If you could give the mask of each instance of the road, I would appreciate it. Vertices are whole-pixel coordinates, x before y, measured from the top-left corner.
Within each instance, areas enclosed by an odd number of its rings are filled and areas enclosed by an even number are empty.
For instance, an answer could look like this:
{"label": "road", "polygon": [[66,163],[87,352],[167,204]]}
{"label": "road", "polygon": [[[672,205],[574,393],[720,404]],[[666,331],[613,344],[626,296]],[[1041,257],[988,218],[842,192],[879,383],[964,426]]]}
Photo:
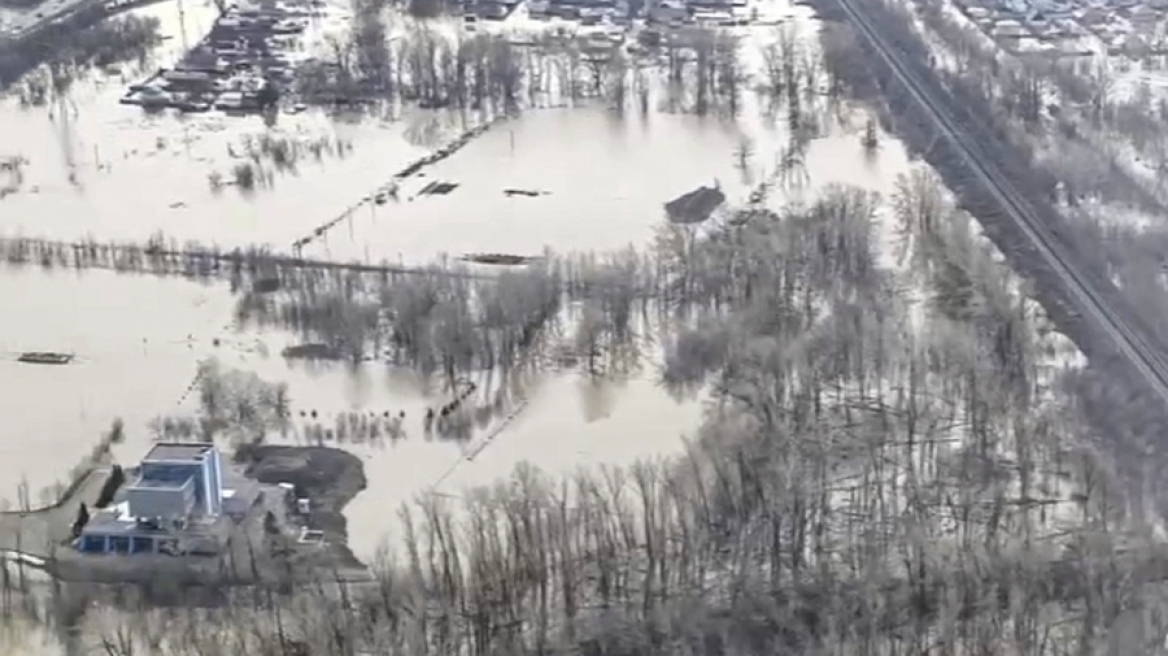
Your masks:
{"label": "road", "polygon": [[938,93],[937,80],[925,80],[920,67],[912,65],[890,40],[879,31],[863,8],[862,0],[837,0],[840,6],[861,35],[869,42],[914,99],[928,114],[951,143],[970,171],[993,196],[1009,220],[1013,222],[1035,251],[1065,284],[1068,299],[1083,318],[1111,339],[1120,355],[1134,367],[1158,396],[1168,404],[1168,359],[1161,348],[1125,313],[1115,305],[1115,288],[1090,271],[1080,270],[1071,251],[1037,213],[1034,208],[1003,173],[974,132],[981,132],[976,126],[964,126]]}
{"label": "road", "polygon": [[88,471],[60,504],[27,512],[9,511],[0,513],[0,552],[18,552],[44,558],[52,556],[53,545],[58,546],[68,538],[81,504],[86,503],[92,508],[110,473],[105,466]]}
{"label": "road", "polygon": [[124,4],[128,6],[135,6],[139,4],[122,0],[46,0],[34,8],[25,10],[7,9],[0,8],[0,40],[6,38],[18,41],[26,38],[51,24],[65,20],[77,12],[90,7],[106,5],[117,6]]}

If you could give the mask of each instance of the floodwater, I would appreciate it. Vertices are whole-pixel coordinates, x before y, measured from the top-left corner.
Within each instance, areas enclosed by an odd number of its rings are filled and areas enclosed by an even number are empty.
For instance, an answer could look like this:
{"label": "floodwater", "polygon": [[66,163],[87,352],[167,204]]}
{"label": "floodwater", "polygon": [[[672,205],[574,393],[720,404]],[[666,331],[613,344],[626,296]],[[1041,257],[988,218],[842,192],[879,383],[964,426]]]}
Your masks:
{"label": "floodwater", "polygon": [[[0,427],[0,498],[16,499],[16,486],[26,477],[35,503],[40,489],[65,481],[69,470],[82,461],[117,416],[123,418],[127,428],[127,441],[114,451],[116,455],[129,461],[143,452],[150,440],[145,427],[150,418],[172,411],[194,375],[197,361],[206,354],[201,349],[220,333],[231,316],[232,300],[222,287],[208,287],[182,279],[116,275],[112,272],[59,270],[51,273],[36,268],[0,268],[0,307],[5,308],[0,324],[0,416],[5,417]],[[53,351],[75,354],[74,362],[67,365],[25,364],[16,360],[25,351]]]}
{"label": "floodwater", "polygon": [[[508,423],[496,415],[475,434],[497,436],[470,460],[463,444],[426,440],[420,427],[424,410],[442,398],[415,378],[376,367],[290,365],[277,354],[294,340],[286,334],[232,334],[232,300],[225,286],[205,286],[183,280],[7,268],[1,271],[0,383],[6,424],[0,429],[0,482],[28,481],[33,491],[50,485],[81,460],[116,416],[126,420],[127,440],[115,455],[131,463],[147,448],[149,419],[192,407],[178,405],[200,359],[213,355],[267,379],[288,381],[296,413],[316,411],[325,426],[340,412],[405,412],[406,438],[390,446],[348,445],[366,460],[370,488],[349,506],[351,540],[358,555],[369,555],[395,525],[387,510],[427,490],[457,495],[465,486],[489,483],[525,459],[551,472],[678,451],[681,437],[697,428],[702,406],[696,398],[680,403],[655,383],[652,366],[626,380],[593,381],[572,373],[551,373],[529,383],[508,408],[521,411]],[[258,118],[147,113],[118,103],[122,82],[93,80],[76,84],[69,104],[22,110],[12,98],[0,102],[0,155],[22,155],[29,160],[20,189],[0,201],[0,232],[61,239],[144,240],[156,233],[228,246],[266,244],[282,250],[367,197],[403,167],[474,124],[475,118],[412,110],[389,119],[340,120],[317,112],[281,116],[271,128]],[[426,261],[441,253],[595,251],[646,245],[663,221],[663,203],[699,185],[718,184],[737,203],[773,169],[783,130],[751,114],[739,121],[668,113],[654,103],[645,117],[634,111],[622,118],[602,109],[535,110],[503,123],[402,186],[399,203],[367,204],[305,249],[305,255],[343,259]],[[888,194],[909,163],[903,148],[887,136],[874,154],[864,151],[858,132],[865,118],[857,112],[847,130],[835,122],[822,137],[811,140],[801,170],[772,193],[777,199],[808,199],[827,183],[849,183]],[[351,144],[350,152],[302,160],[296,172],[274,173],[271,186],[248,194],[235,187],[212,189],[211,174],[229,175],[246,138],[263,135]],[[159,17],[167,37],[156,62],[164,66],[211,23],[212,4],[170,2],[136,12]],[[58,367],[19,364],[14,356],[33,349],[76,353],[76,363]],[[418,189],[434,180],[459,184],[448,196],[417,196]],[[744,175],[737,154],[746,142],[753,151]],[[547,192],[539,197],[505,196],[507,188]]]}
{"label": "floodwater", "polygon": [[[136,107],[119,105],[124,80],[105,78],[76,83],[68,105],[22,110],[13,98],[0,103],[0,156],[21,155],[28,159],[20,189],[6,197],[0,216],[0,232],[69,240],[92,234],[100,239],[145,240],[158,231],[176,239],[232,246],[265,244],[281,250],[342,214],[390,180],[395,172],[482,121],[483,117],[408,110],[391,117],[344,120],[317,112],[279,116],[270,128],[259,117],[228,117],[217,114],[148,114]],[[738,121],[663,113],[655,106],[647,116],[632,114],[622,119],[604,110],[533,110],[517,120],[503,122],[470,145],[404,184],[401,203],[362,206],[305,250],[305,254],[347,259],[426,261],[441,253],[603,250],[646,244],[663,217],[663,203],[699,185],[720,183],[731,199],[743,198],[758,179],[744,179],[735,155],[747,141],[755,152],[751,166],[757,171],[773,171],[781,130],[749,115]],[[903,168],[896,152],[865,158],[857,137],[847,130],[811,142],[805,164],[812,177],[865,184],[874,177],[892,177]],[[242,162],[246,141],[263,135],[290,140],[306,148],[328,144],[322,156],[304,153],[293,171],[279,171],[267,161],[270,183],[250,192],[231,186],[214,188],[212,176],[231,181],[234,167]],[[177,3],[169,2],[134,12],[159,18],[167,39],[155,59],[158,65],[168,65],[209,26],[215,11],[211,3],[187,3],[181,17]],[[433,179],[459,184],[450,195],[410,197]],[[505,196],[507,188],[548,192],[542,197]],[[144,75],[127,70],[124,81],[139,81]],[[352,145],[342,153],[329,153],[337,144]]]}
{"label": "floodwater", "polygon": [[[231,324],[233,299],[225,285],[204,285],[182,279],[127,276],[104,272],[0,268],[0,388],[6,392],[0,401],[0,483],[0,497],[15,498],[16,483],[24,476],[34,492],[65,478],[117,416],[125,420],[127,439],[114,453],[122,462],[135,462],[153,439],[146,425],[155,416],[194,410],[196,401],[185,394],[200,360],[214,355],[224,364],[288,383],[294,418],[293,442],[308,424],[332,425],[337,415],[351,412],[404,413],[402,440],[341,445],[365,459],[368,488],[347,506],[351,547],[366,558],[396,533],[398,506],[427,491],[456,497],[469,486],[492,484],[525,460],[552,474],[569,474],[576,468],[676,453],[700,424],[703,396],[678,400],[658,384],[652,363],[630,376],[597,380],[572,372],[547,372],[516,387],[501,411],[483,420],[469,443],[428,439],[421,426],[425,411],[448,398],[415,375],[370,364],[355,366],[287,362],[279,350],[299,340],[285,333],[236,332]],[[78,82],[67,107],[21,109],[13,99],[0,100],[0,155],[22,155],[29,160],[20,190],[0,200],[0,233],[62,239],[145,240],[155,233],[227,246],[265,244],[282,250],[357,204],[408,164],[475,124],[477,118],[413,111],[386,119],[340,120],[317,112],[280,116],[274,128],[255,118],[147,113],[118,103],[122,82]],[[306,256],[422,262],[441,253],[591,251],[646,245],[663,221],[663,203],[699,185],[720,184],[732,203],[743,199],[774,168],[783,130],[753,115],[734,121],[666,113],[655,104],[646,117],[632,111],[622,119],[605,110],[536,110],[503,123],[401,187],[400,202],[364,206],[304,250]],[[802,181],[775,188],[773,198],[807,200],[827,183],[847,183],[888,194],[909,159],[895,139],[885,137],[876,153],[865,152],[858,133],[866,117],[856,111],[847,130],[837,125],[807,147]],[[345,155],[303,159],[296,172],[274,173],[271,186],[248,194],[234,187],[212,190],[211,174],[229,176],[245,139],[268,133],[302,141],[339,140],[353,146]],[[180,20],[177,2],[167,2],[135,13],[158,16],[168,37],[157,62],[166,66],[211,23],[213,5],[187,2]],[[76,363],[58,367],[16,363],[18,353],[33,349],[76,353]],[[448,196],[417,196],[418,189],[434,180],[459,184]],[[34,633],[34,642],[11,646],[15,653],[55,653]],[[750,177],[740,170],[737,152],[751,143]],[[539,197],[505,196],[507,188],[547,192]]]}
{"label": "floodwater", "polygon": [[[368,487],[347,506],[350,545],[359,557],[372,557],[385,540],[393,541],[399,519],[394,511],[421,494],[434,492],[457,497],[468,488],[489,485],[511,473],[520,462],[528,462],[553,475],[569,475],[579,468],[609,463],[625,463],[679,452],[683,438],[699,427],[704,397],[698,394],[679,399],[658,383],[654,356],[637,372],[597,379],[573,371],[532,374],[505,383],[483,376],[472,377],[480,389],[468,402],[480,408],[493,402],[499,389],[506,389],[499,408],[477,423],[468,441],[427,436],[422,422],[426,409],[440,407],[452,396],[436,382],[430,384],[413,374],[372,364],[356,366],[337,363],[287,362],[277,353],[294,339],[265,336],[265,349],[245,348],[251,337],[238,340],[242,348],[225,348],[220,357],[221,364],[255,372],[262,378],[288,382],[293,422],[287,441],[302,441],[305,428],[314,424],[332,429],[339,414],[358,413],[397,416],[403,412],[401,439],[361,443],[329,441],[364,458]],[[186,407],[193,410],[196,402],[191,398]]]}
{"label": "floodwater", "polygon": [[[283,249],[364,198],[403,166],[464,129],[463,120],[431,112],[408,112],[394,120],[343,121],[320,114],[282,115],[273,129],[257,118],[146,113],[117,103],[124,87],[109,80],[77,83],[67,107],[20,109],[12,98],[0,104],[0,152],[29,158],[21,189],[0,201],[0,232],[57,238],[144,239],[159,231],[176,238],[231,245],[267,244]],[[666,113],[655,105],[646,117],[634,112],[623,119],[603,110],[536,110],[501,124],[402,187],[401,202],[365,206],[304,250],[308,256],[426,261],[441,253],[605,250],[647,244],[662,221],[662,203],[697,186],[717,183],[737,202],[772,169],[782,131],[753,116],[736,122]],[[33,491],[54,483],[79,461],[116,416],[126,420],[128,439],[118,455],[131,461],[146,448],[149,419],[173,411],[200,359],[213,354],[270,379],[289,381],[293,398],[304,408],[326,413],[357,409],[408,411],[407,430],[431,400],[420,386],[368,368],[352,372],[288,365],[277,354],[292,338],[263,336],[264,350],[245,343],[256,336],[228,338],[232,302],[226,289],[177,280],[122,277],[106,272],[2,271],[0,293],[5,309],[1,368],[8,421],[0,431],[0,481],[27,476]],[[581,389],[591,384],[562,374],[533,389],[529,405],[473,465],[460,465],[444,492],[506,472],[523,457],[538,464],[568,457],[571,463],[603,460],[611,445],[673,451],[681,434],[696,427],[699,404],[679,405],[647,379],[629,380],[618,392]],[[425,446],[418,426],[409,439],[382,454],[368,453],[371,491],[353,503],[354,541],[361,549],[377,543],[383,528],[362,519],[433,484],[461,453],[456,445]],[[866,153],[856,131],[864,119],[852,117],[853,129],[834,128],[807,148],[804,183],[776,188],[776,197],[807,198],[823,185],[840,181],[888,193],[908,161],[898,142],[886,137],[877,153]],[[341,139],[352,144],[351,153],[304,162],[296,173],[276,173],[271,187],[248,195],[233,187],[212,191],[208,175],[228,172],[245,137],[272,131],[305,139]],[[187,3],[180,21],[177,3],[159,4],[136,13],[157,16],[169,37],[157,57],[164,65],[211,22],[213,5]],[[31,349],[76,352],[77,362],[64,368],[18,364],[14,355]],[[459,183],[450,195],[409,198],[432,179]],[[615,405],[604,419],[586,416],[599,397]],[[740,168],[737,153],[746,141],[752,144],[749,177]],[[506,188],[548,192],[537,197],[506,197]]]}
{"label": "floodwater", "polygon": [[[426,176],[403,182],[399,202],[363,207],[304,250],[304,254],[331,259],[385,259],[422,262],[441,252],[455,256],[473,252],[536,254],[548,247],[558,251],[608,251],[629,246],[645,247],[664,220],[664,203],[701,185],[719,185],[732,203],[743,202],[773,165],[777,129],[744,130],[740,124],[713,118],[661,113],[621,118],[603,110],[552,109],[533,111],[517,120],[504,122],[451,157],[426,170]],[[791,173],[791,179],[807,173],[807,184],[776,191],[774,197],[793,199],[829,183],[847,183],[886,192],[906,167],[907,157],[899,144],[889,138],[883,151],[869,156],[857,135],[842,131],[810,142],[803,171]],[[417,195],[434,180],[459,184],[449,195]],[[744,175],[737,154],[746,142],[754,154],[747,159],[750,175]],[[540,192],[540,196],[506,195],[506,189]]]}
{"label": "floodwater", "polygon": [[[232,245],[266,244],[287,250],[293,242],[388,180],[394,172],[464,130],[464,118],[425,112],[407,112],[394,120],[336,121],[320,113],[282,114],[270,129],[260,117],[229,117],[218,114],[148,114],[138,107],[119,105],[126,83],[140,81],[145,75],[127,70],[123,79],[105,78],[77,83],[66,107],[22,109],[14,97],[0,102],[0,157],[21,155],[28,160],[21,189],[5,198],[0,214],[0,232],[68,240],[91,234],[103,239],[142,240],[159,231],[178,239]],[[214,190],[209,178],[215,173],[230,181],[233,167],[243,161],[244,141],[266,135],[290,140],[307,148],[315,143],[354,145],[346,154],[302,155],[294,171],[278,172],[270,162],[272,185],[249,194],[233,186]],[[170,2],[134,12],[159,18],[167,40],[156,57],[157,65],[172,65],[185,42],[192,43],[210,24],[214,9],[210,3],[186,7],[181,21],[176,3]]]}

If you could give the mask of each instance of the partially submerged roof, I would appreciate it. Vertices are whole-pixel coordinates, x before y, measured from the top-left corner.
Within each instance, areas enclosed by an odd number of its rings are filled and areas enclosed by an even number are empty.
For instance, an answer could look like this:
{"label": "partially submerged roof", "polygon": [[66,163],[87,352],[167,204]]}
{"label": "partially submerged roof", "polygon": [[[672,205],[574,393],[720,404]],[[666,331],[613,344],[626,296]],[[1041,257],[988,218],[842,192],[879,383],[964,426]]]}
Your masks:
{"label": "partially submerged roof", "polygon": [[166,460],[189,461],[199,460],[202,456],[210,452],[215,446],[211,443],[179,443],[161,442],[154,445],[142,461],[159,461]]}
{"label": "partially submerged roof", "polygon": [[717,187],[708,187],[702,186],[675,199],[665,204],[665,209],[668,215],[669,220],[675,223],[698,223],[706,220],[725,200],[727,196]]}

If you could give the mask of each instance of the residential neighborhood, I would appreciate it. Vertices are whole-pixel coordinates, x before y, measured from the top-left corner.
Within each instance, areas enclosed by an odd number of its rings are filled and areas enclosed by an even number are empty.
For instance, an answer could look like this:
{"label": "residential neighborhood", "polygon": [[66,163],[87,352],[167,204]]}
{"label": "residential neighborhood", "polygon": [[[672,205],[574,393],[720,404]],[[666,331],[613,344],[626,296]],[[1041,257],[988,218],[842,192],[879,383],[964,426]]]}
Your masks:
{"label": "residential neighborhood", "polygon": [[750,12],[747,0],[465,0],[463,4],[468,25],[480,20],[496,21],[517,18],[545,19],[556,18],[577,21],[583,26],[606,25],[623,26],[636,19],[659,23],[701,23],[730,24],[747,20]]}
{"label": "residential neighborhood", "polygon": [[958,8],[989,36],[1011,51],[1047,53],[1056,56],[1108,54],[1138,59],[1165,50],[1165,17],[1168,12],[1168,0],[955,0]]}

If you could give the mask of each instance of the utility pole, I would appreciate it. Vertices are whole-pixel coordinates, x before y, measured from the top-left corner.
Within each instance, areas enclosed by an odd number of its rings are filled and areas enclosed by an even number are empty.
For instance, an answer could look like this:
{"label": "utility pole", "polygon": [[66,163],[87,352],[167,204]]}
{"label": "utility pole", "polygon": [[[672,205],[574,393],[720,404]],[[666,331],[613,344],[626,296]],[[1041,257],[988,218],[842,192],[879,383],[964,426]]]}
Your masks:
{"label": "utility pole", "polygon": [[189,51],[189,47],[187,37],[187,32],[185,22],[185,9],[183,0],[178,0],[178,6],[182,48],[183,56]]}

